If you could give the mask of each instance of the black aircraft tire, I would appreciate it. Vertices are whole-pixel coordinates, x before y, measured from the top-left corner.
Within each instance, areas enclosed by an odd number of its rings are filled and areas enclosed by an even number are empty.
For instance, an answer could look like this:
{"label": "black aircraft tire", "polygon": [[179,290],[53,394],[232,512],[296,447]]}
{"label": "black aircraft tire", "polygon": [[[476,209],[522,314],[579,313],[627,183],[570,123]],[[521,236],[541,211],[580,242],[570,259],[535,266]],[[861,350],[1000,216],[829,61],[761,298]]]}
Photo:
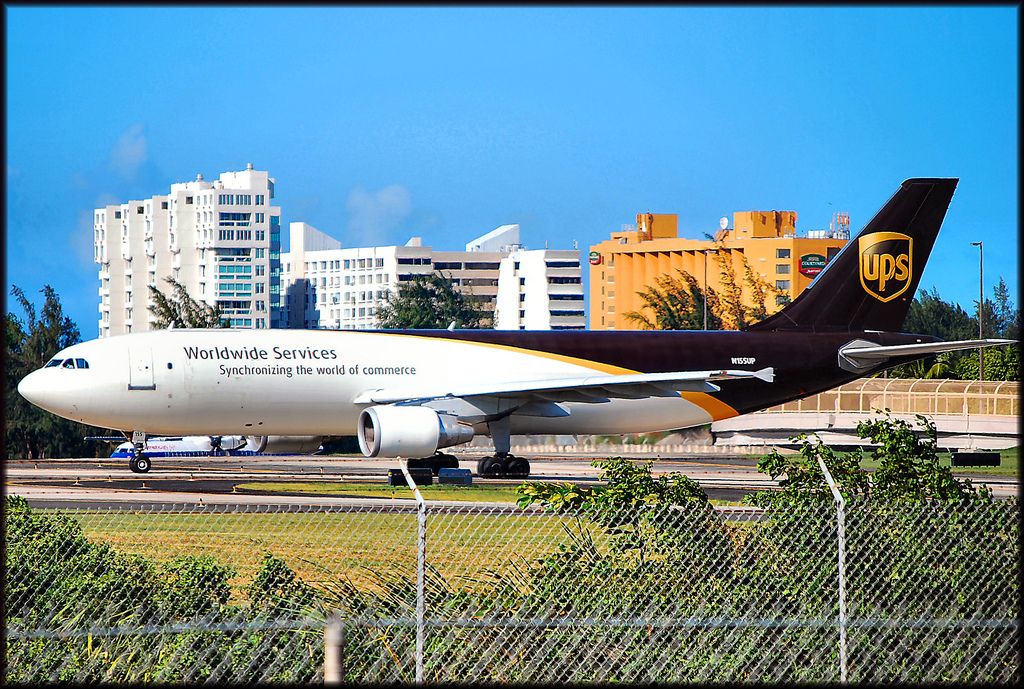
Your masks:
{"label": "black aircraft tire", "polygon": [[517,457],[513,457],[508,461],[506,471],[509,478],[527,478],[530,473],[530,465],[527,459]]}
{"label": "black aircraft tire", "polygon": [[478,462],[478,476],[488,478],[504,478],[504,467],[502,462],[493,456],[489,456],[482,459]]}
{"label": "black aircraft tire", "polygon": [[133,460],[134,467],[133,470],[137,473],[148,473],[152,467],[152,463],[150,459],[143,455]]}

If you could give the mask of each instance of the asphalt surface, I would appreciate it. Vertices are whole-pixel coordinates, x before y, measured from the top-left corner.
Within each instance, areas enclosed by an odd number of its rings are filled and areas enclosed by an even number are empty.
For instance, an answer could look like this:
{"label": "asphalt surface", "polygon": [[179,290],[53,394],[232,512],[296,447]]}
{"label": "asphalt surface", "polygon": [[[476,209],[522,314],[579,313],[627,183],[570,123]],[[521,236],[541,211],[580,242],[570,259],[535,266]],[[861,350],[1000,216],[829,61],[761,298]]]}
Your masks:
{"label": "asphalt surface", "polygon": [[[279,492],[267,489],[237,489],[238,484],[322,481],[384,483],[388,470],[398,466],[397,461],[346,457],[294,456],[266,456],[262,457],[182,458],[154,458],[152,471],[144,475],[131,473],[124,459],[7,460],[4,493],[22,495],[34,506],[64,508],[108,508],[135,505],[192,505],[245,506],[252,505],[329,506],[405,509],[415,506],[412,494],[405,490],[406,498],[369,498]],[[654,474],[678,471],[697,481],[713,500],[738,501],[751,491],[773,489],[778,483],[757,472],[755,456],[715,457],[688,456],[656,458],[653,463]],[[597,482],[598,470],[590,465],[594,458],[531,456],[531,481]],[[998,498],[1018,494],[1017,477],[971,477],[990,486]],[[484,479],[474,476],[475,485],[519,485],[521,479]],[[455,501],[431,501],[438,504],[479,506],[486,503]],[[461,467],[476,470],[476,458],[461,458]]]}
{"label": "asphalt surface", "polygon": [[[390,498],[333,497],[236,488],[237,484],[324,481],[362,481],[381,483],[386,479],[387,471],[398,466],[396,460],[377,460],[354,457],[297,457],[268,456],[256,458],[154,458],[152,471],[144,475],[130,473],[125,460],[100,459],[10,460],[6,463],[5,493],[24,495],[32,505],[52,507],[89,507],[124,504],[220,504],[373,505],[402,503]],[[738,501],[749,491],[772,488],[776,483],[756,472],[755,460],[749,457],[704,459],[694,457],[683,459],[657,459],[654,464],[655,473],[680,471],[699,481],[713,499]],[[531,481],[597,482],[598,470],[590,465],[593,458],[531,457]],[[474,476],[475,485],[519,485],[521,479],[482,479]],[[476,470],[476,459],[461,458],[461,467]]]}

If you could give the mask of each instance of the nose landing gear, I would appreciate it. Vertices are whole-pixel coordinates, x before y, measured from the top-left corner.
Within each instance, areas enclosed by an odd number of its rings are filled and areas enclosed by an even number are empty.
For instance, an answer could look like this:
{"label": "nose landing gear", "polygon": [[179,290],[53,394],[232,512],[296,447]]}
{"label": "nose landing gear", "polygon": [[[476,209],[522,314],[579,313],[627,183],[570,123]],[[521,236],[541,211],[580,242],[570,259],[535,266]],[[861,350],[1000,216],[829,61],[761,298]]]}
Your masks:
{"label": "nose landing gear", "polygon": [[129,462],[129,468],[134,473],[148,473],[152,467],[152,463],[149,457],[144,454],[144,443],[134,443],[133,456]]}

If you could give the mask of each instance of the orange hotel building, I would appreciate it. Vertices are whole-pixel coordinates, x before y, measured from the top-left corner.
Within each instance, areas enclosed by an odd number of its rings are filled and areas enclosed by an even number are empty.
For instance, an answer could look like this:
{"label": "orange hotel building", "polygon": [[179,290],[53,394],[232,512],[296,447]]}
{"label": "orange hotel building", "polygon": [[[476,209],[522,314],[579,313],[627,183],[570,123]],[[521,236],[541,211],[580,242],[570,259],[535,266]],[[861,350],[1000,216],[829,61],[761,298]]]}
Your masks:
{"label": "orange hotel building", "polygon": [[[590,330],[637,329],[636,324],[624,318],[622,314],[639,309],[644,305],[637,293],[654,284],[655,278],[663,274],[674,274],[677,269],[691,273],[700,285],[705,284],[705,264],[707,284],[720,293],[720,267],[716,256],[707,252],[716,249],[716,242],[706,239],[686,239],[678,237],[678,214],[637,214],[635,229],[625,225],[623,231],[612,233],[610,239],[590,247]],[[744,289],[744,300],[749,299],[741,257],[745,256],[752,269],[794,299],[849,240],[849,215],[843,213],[835,214],[832,229],[812,231],[800,238],[796,233],[797,214],[793,211],[745,211],[734,213],[732,229],[723,228],[717,235],[733,266],[737,283]],[[783,302],[766,304],[770,313],[778,310]]]}

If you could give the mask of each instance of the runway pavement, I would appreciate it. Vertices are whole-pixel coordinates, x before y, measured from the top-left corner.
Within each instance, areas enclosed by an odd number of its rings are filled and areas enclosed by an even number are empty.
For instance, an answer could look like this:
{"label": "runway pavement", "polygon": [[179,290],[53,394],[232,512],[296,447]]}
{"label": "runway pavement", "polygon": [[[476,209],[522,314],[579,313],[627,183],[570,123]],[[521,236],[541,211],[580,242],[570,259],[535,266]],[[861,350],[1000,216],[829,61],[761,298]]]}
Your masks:
{"label": "runway pavement", "polygon": [[[388,469],[398,467],[397,461],[346,457],[296,456],[266,456],[262,457],[182,458],[155,458],[153,471],[143,475],[130,473],[125,460],[98,459],[10,460],[6,461],[5,493],[25,496],[34,506],[61,507],[92,507],[126,505],[214,505],[375,506],[390,505],[398,509],[411,508],[415,503],[410,492],[407,498],[334,497],[275,492],[270,490],[236,490],[241,483],[316,481],[352,481],[383,482]],[[653,469],[655,474],[678,471],[699,482],[712,499],[739,501],[747,492],[776,488],[777,482],[756,471],[756,457],[711,457],[655,458]],[[547,457],[531,457],[531,481],[597,482],[598,470],[591,465],[592,458]],[[1018,494],[1017,477],[971,477],[990,486],[998,499]],[[520,479],[473,479],[476,484],[519,485]],[[431,501],[439,504],[464,505],[473,503],[454,501]],[[476,462],[462,459],[462,467],[475,469]]]}

